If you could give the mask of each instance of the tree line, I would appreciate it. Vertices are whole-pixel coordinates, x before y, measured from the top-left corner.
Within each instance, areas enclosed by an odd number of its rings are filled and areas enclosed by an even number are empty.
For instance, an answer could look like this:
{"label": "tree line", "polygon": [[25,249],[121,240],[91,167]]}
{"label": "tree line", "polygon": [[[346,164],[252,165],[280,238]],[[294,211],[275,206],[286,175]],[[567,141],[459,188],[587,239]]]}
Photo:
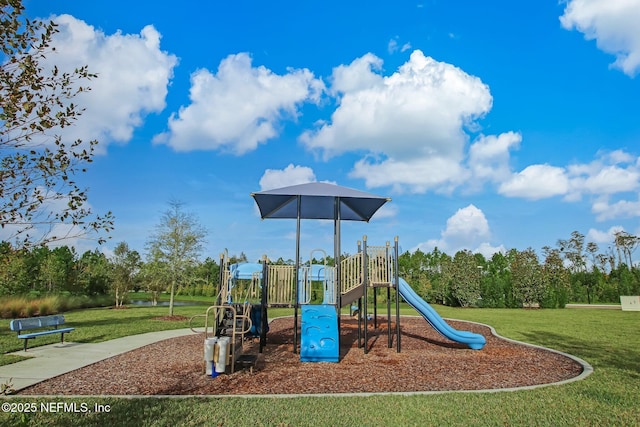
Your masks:
{"label": "tree line", "polygon": [[[461,307],[519,307],[538,306],[548,308],[562,308],[569,302],[588,303],[619,303],[619,295],[640,295],[640,268],[632,263],[631,255],[640,242],[640,237],[618,232],[611,248],[603,254],[598,252],[597,244],[585,244],[584,236],[576,231],[567,240],[559,239],[556,247],[544,247],[542,258],[532,249],[497,252],[490,258],[465,250],[459,251],[452,256],[436,248],[429,252],[404,252],[398,259],[399,274],[422,296],[429,302]],[[97,250],[77,254],[74,249],[66,246],[57,247],[15,248],[7,242],[0,243],[0,295],[33,295],[67,293],[77,295],[112,295],[116,306],[125,304],[130,291],[144,290],[151,294],[155,302],[162,293],[216,297],[218,291],[220,264],[210,257],[198,261],[194,256],[179,259],[167,251],[164,257],[158,241],[170,246],[171,241],[165,239],[171,232],[162,229],[178,217],[183,222],[189,218],[181,213],[178,205],[173,205],[147,244],[148,252],[145,260],[124,242],[118,244],[110,257]],[[246,254],[230,257],[230,263],[247,261]],[[179,241],[189,241],[189,236],[182,236]]]}
{"label": "tree line", "polygon": [[[73,295],[86,295],[90,296],[111,294],[114,298],[114,305],[121,305],[127,302],[127,294],[131,291],[147,291],[157,296],[162,292],[168,291],[171,285],[171,277],[167,273],[169,266],[165,263],[151,259],[144,261],[138,251],[130,249],[124,241],[116,246],[113,256],[109,257],[98,250],[89,251],[79,254],[72,248],[63,246],[52,249],[45,247],[26,249],[17,249],[7,242],[0,242],[0,296],[13,295],[30,295],[35,296],[65,293]],[[212,296],[216,295],[219,272],[219,264],[209,257],[186,268],[178,285],[177,292]]]}
{"label": "tree line", "polygon": [[568,302],[583,303],[617,303],[620,295],[640,295],[640,268],[632,262],[632,254],[640,243],[640,237],[624,232],[616,233],[611,247],[601,253],[594,242],[585,243],[585,236],[575,230],[569,239],[559,239],[555,247],[545,246],[541,257],[531,248],[524,250],[511,249],[505,253],[497,252],[490,258],[486,258],[481,254],[463,250],[456,253],[453,257],[436,249],[428,253],[418,250],[412,253],[406,252],[399,257],[399,274],[429,301],[453,306],[506,307],[528,307],[563,308]]}

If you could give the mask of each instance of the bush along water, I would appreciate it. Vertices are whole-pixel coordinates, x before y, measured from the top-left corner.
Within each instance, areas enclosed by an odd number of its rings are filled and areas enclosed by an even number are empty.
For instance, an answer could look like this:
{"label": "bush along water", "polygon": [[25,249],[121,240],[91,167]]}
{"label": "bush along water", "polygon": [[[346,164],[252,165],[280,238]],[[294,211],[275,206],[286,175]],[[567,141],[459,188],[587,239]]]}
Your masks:
{"label": "bush along water", "polygon": [[112,297],[107,295],[90,297],[86,296],[64,295],[49,295],[45,296],[15,296],[3,298],[0,304],[0,318],[10,319],[50,315],[77,309],[108,306],[112,304]]}

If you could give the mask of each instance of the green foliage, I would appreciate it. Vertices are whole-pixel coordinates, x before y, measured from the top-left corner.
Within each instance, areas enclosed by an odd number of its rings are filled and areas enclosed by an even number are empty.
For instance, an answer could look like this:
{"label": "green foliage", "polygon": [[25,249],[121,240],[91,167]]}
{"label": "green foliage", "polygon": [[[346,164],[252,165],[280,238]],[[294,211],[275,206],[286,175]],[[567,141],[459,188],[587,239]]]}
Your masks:
{"label": "green foliage", "polygon": [[435,248],[431,253],[424,253],[418,249],[414,253],[406,252],[400,255],[398,261],[399,275],[405,279],[419,295],[425,298],[425,300],[438,303],[445,303],[449,298],[450,289],[448,280],[442,274],[443,266],[452,260],[448,255]]}
{"label": "green foliage", "polygon": [[66,246],[51,249],[43,248],[35,253],[42,253],[37,279],[44,291],[49,293],[53,293],[63,291],[74,291],[75,281],[75,253]]}
{"label": "green foliage", "polygon": [[111,284],[115,299],[115,304],[117,308],[123,305],[127,297],[128,292],[133,288],[135,277],[141,266],[141,261],[140,256],[137,251],[131,250],[125,242],[120,242],[114,250],[113,267],[111,270],[112,276]]}
{"label": "green foliage", "polygon": [[543,279],[542,269],[539,263],[537,256],[531,248],[524,251],[516,251],[515,256],[511,263],[511,268],[513,288],[513,293],[516,300],[525,307],[530,307],[540,302],[545,292],[545,283]]}
{"label": "green foliage", "polygon": [[85,252],[75,266],[77,273],[77,280],[79,292],[85,295],[91,295],[106,294],[110,287],[110,280],[111,266],[110,262],[104,254],[96,250]]}
{"label": "green foliage", "polygon": [[448,277],[450,282],[451,298],[455,301],[456,305],[463,307],[475,306],[480,298],[480,269],[476,257],[469,251],[458,251],[455,255],[452,263],[450,263],[444,273]]}
{"label": "green foliage", "polygon": [[182,203],[175,201],[171,201],[167,210],[163,213],[155,231],[148,240],[147,245],[151,262],[165,263],[171,296],[169,308],[169,315],[173,315],[173,306],[174,296],[180,284],[188,282],[188,278],[197,264],[197,259],[202,249],[202,245],[207,232],[194,215],[186,212],[182,208]]}
{"label": "green foliage", "polygon": [[[544,247],[545,262],[541,265],[534,251],[530,249],[524,253],[513,249],[505,253],[497,252],[489,260],[478,254],[458,254],[454,259],[436,249],[428,254],[418,250],[401,254],[398,260],[399,273],[426,301],[456,306],[465,303],[487,308],[513,308],[522,307],[525,297],[524,292],[530,292],[528,304],[539,304],[544,308],[561,308],[570,302],[618,303],[620,295],[640,295],[640,268],[634,266],[630,270],[626,264],[621,264],[607,274],[602,270],[610,264],[601,262],[605,257],[598,257],[597,246],[590,242],[585,246],[591,262],[591,271],[585,270],[583,264],[588,259],[581,248],[584,243],[580,234],[574,231],[571,239],[559,242],[566,246],[558,248]],[[475,280],[479,280],[479,299],[473,304],[464,295],[464,290],[470,290],[476,295]],[[530,271],[528,282],[523,282],[524,267],[521,261],[529,256],[528,267]],[[473,268],[472,257],[475,261],[477,272]],[[517,274],[514,280],[514,266]]]}
{"label": "green foliage", "polygon": [[555,250],[548,252],[543,268],[543,280],[545,284],[542,297],[540,300],[540,307],[545,308],[564,308],[568,301],[568,297],[570,288],[570,273],[564,266],[562,258],[559,251]]}
{"label": "green foliage", "polygon": [[[88,206],[86,190],[79,187],[73,178],[86,170],[86,164],[92,161],[96,140],[85,144],[81,140],[64,142],[59,134],[62,128],[73,125],[83,110],[71,101],[79,93],[90,89],[84,84],[97,76],[88,71],[87,67],[80,67],[72,72],[62,72],[55,67],[46,70],[42,64],[46,57],[55,57],[55,50],[51,45],[52,36],[58,31],[55,22],[25,20],[23,3],[18,0],[2,0],[0,4],[0,48],[2,60],[0,67],[0,226],[11,232],[11,236],[21,248],[45,244],[73,237],[84,236],[89,232],[110,231],[113,225],[111,213],[95,217]],[[65,225],[66,232],[59,234],[54,232],[57,225]]]}
{"label": "green foliage", "polygon": [[0,383],[0,396],[13,394],[15,391],[13,387],[12,378],[10,378],[5,382]]}
{"label": "green foliage", "polygon": [[168,267],[166,263],[155,260],[152,260],[143,264],[140,272],[141,282],[143,288],[152,294],[152,304],[156,305],[160,294],[168,289],[170,285],[170,277]]}
{"label": "green foliage", "polygon": [[8,243],[4,242],[0,246],[0,295],[19,294],[29,292],[31,287],[31,277],[27,262],[27,257],[28,253],[24,250],[14,250]]}
{"label": "green foliage", "polygon": [[617,287],[619,295],[636,295],[640,294],[640,283],[638,280],[638,276],[628,269],[628,268],[625,264],[621,264],[617,269],[611,272],[610,279],[612,283]]}

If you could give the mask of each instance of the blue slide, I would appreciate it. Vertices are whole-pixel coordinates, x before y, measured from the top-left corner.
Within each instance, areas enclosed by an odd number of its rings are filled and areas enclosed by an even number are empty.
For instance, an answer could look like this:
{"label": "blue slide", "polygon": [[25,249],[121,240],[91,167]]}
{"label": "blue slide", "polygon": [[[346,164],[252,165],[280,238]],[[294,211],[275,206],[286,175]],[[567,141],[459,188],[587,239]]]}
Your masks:
{"label": "blue slide", "polygon": [[435,330],[450,340],[468,345],[471,349],[478,350],[482,349],[486,343],[486,339],[482,335],[466,331],[457,330],[453,328],[425,301],[418,295],[404,279],[399,278],[399,292],[405,301],[420,313]]}

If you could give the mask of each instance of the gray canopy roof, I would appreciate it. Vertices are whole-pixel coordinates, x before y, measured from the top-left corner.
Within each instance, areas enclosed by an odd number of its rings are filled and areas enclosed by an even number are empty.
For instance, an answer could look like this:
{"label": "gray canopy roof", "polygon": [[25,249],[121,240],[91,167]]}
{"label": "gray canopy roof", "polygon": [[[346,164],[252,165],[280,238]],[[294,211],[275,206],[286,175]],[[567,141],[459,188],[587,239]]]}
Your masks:
{"label": "gray canopy roof", "polygon": [[[328,183],[312,182],[259,192],[251,194],[258,206],[263,219],[270,218],[298,218],[298,199],[300,202],[299,219],[315,219],[369,221],[376,211],[390,199],[361,191]],[[335,202],[339,202],[340,210],[336,213]]]}

